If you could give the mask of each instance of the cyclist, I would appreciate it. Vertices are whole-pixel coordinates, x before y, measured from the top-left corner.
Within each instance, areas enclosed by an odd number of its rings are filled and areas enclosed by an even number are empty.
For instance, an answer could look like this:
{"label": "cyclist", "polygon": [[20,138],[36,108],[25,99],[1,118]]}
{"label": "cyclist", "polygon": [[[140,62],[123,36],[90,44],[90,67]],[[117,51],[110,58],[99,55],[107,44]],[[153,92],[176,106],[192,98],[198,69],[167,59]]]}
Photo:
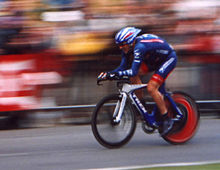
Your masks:
{"label": "cyclist", "polygon": [[[148,83],[147,90],[150,95],[153,99],[157,105],[159,109],[162,116],[163,123],[162,128],[162,135],[167,135],[172,128],[174,122],[168,115],[168,111],[164,101],[163,96],[159,91],[159,87],[162,86],[169,75],[175,67],[177,62],[177,57],[175,52],[173,48],[163,39],[155,35],[151,34],[146,34],[138,35],[142,30],[134,27],[125,27],[118,32],[115,37],[115,42],[122,51],[122,57],[121,62],[119,67],[112,71],[108,72],[102,72],[98,77],[98,79],[113,79],[114,77],[127,76],[131,78],[132,83],[142,83],[139,76],[154,71],[154,73]],[[130,60],[132,61],[130,67],[129,64]]]}

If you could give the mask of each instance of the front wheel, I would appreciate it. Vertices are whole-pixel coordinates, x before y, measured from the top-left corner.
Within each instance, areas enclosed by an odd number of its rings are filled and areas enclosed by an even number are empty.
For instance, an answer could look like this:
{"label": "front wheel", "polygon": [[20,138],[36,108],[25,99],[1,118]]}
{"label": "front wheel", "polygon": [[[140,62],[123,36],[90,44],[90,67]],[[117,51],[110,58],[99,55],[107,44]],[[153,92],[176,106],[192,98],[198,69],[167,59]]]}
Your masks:
{"label": "front wheel", "polygon": [[[185,93],[181,92],[174,92],[172,95],[172,97],[176,104],[178,108],[182,113],[183,114],[183,118],[179,123],[175,124],[174,125],[173,129],[170,134],[163,136],[164,139],[168,142],[174,144],[181,144],[186,142],[191,139],[194,135],[198,127],[200,116],[197,106],[194,100],[190,96]],[[170,116],[175,118],[176,114],[169,101],[166,101]]]}
{"label": "front wheel", "polygon": [[99,143],[105,147],[110,148],[117,148],[122,146],[128,142],[132,137],[135,131],[136,127],[136,116],[132,110],[130,105],[128,102],[126,103],[120,123],[114,123],[113,119],[113,115],[116,105],[117,102],[122,100],[119,94],[114,94],[105,97],[98,103],[92,115],[91,123],[92,129],[92,131],[96,139]]}

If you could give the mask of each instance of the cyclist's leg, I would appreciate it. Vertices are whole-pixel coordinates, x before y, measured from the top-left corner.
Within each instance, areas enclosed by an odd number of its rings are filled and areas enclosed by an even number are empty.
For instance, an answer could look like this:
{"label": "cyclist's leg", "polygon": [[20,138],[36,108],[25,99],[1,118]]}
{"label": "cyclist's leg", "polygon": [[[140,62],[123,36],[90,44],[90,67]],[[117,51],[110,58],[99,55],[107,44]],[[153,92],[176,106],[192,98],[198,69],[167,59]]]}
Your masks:
{"label": "cyclist's leg", "polygon": [[167,109],[165,104],[163,96],[159,91],[159,87],[164,83],[166,79],[175,67],[176,66],[177,58],[175,52],[172,52],[165,62],[160,66],[158,70],[155,71],[155,73],[151,78],[148,84],[147,91],[148,89],[148,92],[154,100],[158,107],[162,115],[167,113]]}
{"label": "cyclist's leg", "polygon": [[162,118],[163,122],[162,127],[163,130],[161,134],[162,136],[168,134],[172,128],[174,123],[172,119],[170,118],[169,118],[163,95],[159,92],[159,87],[161,87],[164,83],[169,74],[170,74],[175,67],[176,66],[177,58],[175,52],[173,52],[167,59],[159,68],[152,77],[148,84],[148,91],[156,103],[159,109],[161,114],[162,114]]}
{"label": "cyclist's leg", "polygon": [[167,109],[164,101],[163,96],[159,91],[159,87],[162,85],[153,79],[151,79],[148,83],[148,84],[147,88],[148,92],[153,99],[157,105],[159,109],[161,114],[163,114],[167,113]]}
{"label": "cyclist's leg", "polygon": [[[142,82],[138,74],[137,76],[131,77],[130,80],[132,84],[141,84]],[[140,100],[143,99],[143,90],[141,89],[137,90],[136,89],[135,93]]]}
{"label": "cyclist's leg", "polygon": [[[131,83],[134,84],[142,84],[142,82],[140,76],[146,75],[148,73],[148,69],[145,63],[142,63],[137,76],[131,77],[130,78]],[[144,91],[141,89],[137,90],[136,89],[135,93],[140,100],[142,101],[144,97]]]}

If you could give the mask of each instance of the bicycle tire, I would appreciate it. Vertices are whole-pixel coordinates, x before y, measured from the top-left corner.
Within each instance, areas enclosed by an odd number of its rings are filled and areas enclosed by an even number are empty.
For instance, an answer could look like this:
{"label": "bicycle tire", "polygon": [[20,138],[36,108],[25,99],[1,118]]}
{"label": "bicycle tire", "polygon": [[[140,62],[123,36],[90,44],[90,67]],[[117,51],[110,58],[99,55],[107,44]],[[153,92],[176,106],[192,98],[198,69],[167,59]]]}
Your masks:
{"label": "bicycle tire", "polygon": [[118,100],[122,100],[121,99],[118,94],[112,94],[107,96],[100,100],[96,106],[94,111],[93,112],[91,120],[91,125],[93,134],[97,141],[103,146],[109,148],[118,148],[124,145],[129,142],[133,135],[135,131],[136,127],[136,116],[132,110],[130,103],[127,100],[122,118],[120,123],[116,125],[112,124],[114,108],[115,108],[115,104]]}
{"label": "bicycle tire", "polygon": [[[180,126],[178,130],[173,132],[166,134],[168,135],[163,136],[162,135],[163,139],[172,144],[182,144],[190,140],[195,134],[198,128],[200,118],[200,114],[197,106],[194,99],[189,95],[183,92],[175,91],[177,92],[173,92],[172,97],[175,102],[179,108],[182,112],[184,116],[183,122],[180,124],[178,125]],[[175,117],[175,113],[171,107],[172,106],[168,104],[168,109],[170,113],[169,113],[171,117]]]}

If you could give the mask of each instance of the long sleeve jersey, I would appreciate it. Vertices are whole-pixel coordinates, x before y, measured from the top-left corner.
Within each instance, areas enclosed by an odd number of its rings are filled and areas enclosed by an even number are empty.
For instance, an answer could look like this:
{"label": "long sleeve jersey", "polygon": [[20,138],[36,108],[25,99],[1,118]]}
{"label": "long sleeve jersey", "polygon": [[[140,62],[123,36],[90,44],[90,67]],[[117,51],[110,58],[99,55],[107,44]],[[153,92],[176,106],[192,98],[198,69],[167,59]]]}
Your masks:
{"label": "long sleeve jersey", "polygon": [[173,50],[173,48],[163,39],[155,35],[151,34],[144,34],[142,35],[137,37],[136,39],[135,46],[133,50],[133,60],[131,66],[131,68],[128,68],[129,62],[129,54],[124,54],[126,53],[122,52],[122,57],[121,62],[119,67],[112,71],[110,72],[116,72],[121,76],[125,76],[123,75],[130,76],[136,76],[143,61],[147,66],[149,71],[153,71],[157,69],[166,59]]}

